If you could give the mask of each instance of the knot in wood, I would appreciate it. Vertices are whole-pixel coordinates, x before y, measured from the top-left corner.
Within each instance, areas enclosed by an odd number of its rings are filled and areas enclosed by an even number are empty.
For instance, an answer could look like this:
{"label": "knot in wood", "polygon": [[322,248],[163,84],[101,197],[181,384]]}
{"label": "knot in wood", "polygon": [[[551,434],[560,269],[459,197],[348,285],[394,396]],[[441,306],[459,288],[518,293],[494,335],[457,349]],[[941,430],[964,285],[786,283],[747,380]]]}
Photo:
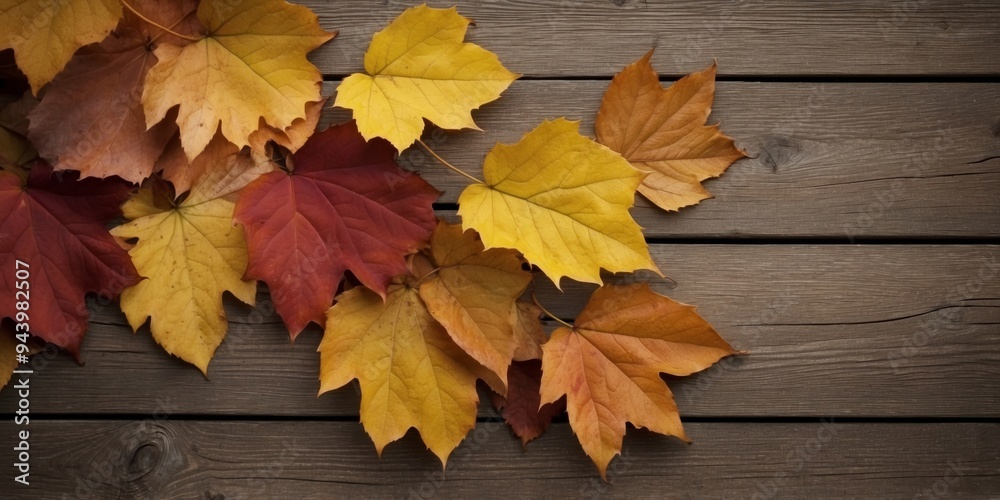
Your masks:
{"label": "knot in wood", "polygon": [[121,448],[120,465],[122,490],[143,497],[161,490],[167,486],[178,472],[184,470],[185,457],[179,449],[173,426],[166,422],[147,420],[132,424],[123,430]]}
{"label": "knot in wood", "polygon": [[779,172],[779,168],[793,166],[800,161],[802,150],[802,145],[796,140],[790,137],[781,135],[771,135],[764,138],[759,147],[757,158],[763,165],[775,173]]}

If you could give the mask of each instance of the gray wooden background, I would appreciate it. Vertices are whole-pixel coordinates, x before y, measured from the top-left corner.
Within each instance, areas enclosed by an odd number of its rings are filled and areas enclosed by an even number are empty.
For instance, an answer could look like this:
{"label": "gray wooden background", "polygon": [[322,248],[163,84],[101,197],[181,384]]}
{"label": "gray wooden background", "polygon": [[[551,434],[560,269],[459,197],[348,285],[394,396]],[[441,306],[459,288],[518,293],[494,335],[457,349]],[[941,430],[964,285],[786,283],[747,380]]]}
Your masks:
{"label": "gray wooden background", "polygon": [[[670,215],[639,199],[633,215],[646,230],[656,262],[677,285],[658,279],[653,288],[693,305],[737,348],[752,351],[685,380],[669,380],[693,445],[631,428],[605,485],[563,419],[524,451],[486,403],[477,429],[451,457],[446,473],[413,431],[378,457],[358,421],[358,393],[350,388],[316,398],[320,331],[312,327],[291,346],[262,286],[257,310],[229,303],[230,333],[209,368],[210,379],[160,350],[145,328],[133,336],[116,304],[92,301],[92,326],[83,347],[84,367],[63,354],[43,361],[31,383],[32,489],[0,488],[0,496],[24,498],[324,498],[332,497],[595,498],[1000,498],[1000,1],[636,1],[458,1],[460,12],[478,22],[469,38],[498,54],[509,69],[526,75],[500,99],[474,115],[483,131],[433,135],[432,146],[453,163],[476,173],[486,152],[497,141],[512,142],[547,117],[580,119],[587,134],[611,76],[655,46],[654,65],[667,81],[719,61],[719,82],[713,117],[750,155],[706,187],[717,197]],[[341,34],[312,57],[327,77],[324,95],[331,94],[340,78],[360,68],[370,36],[411,4],[397,0],[309,1],[324,26]],[[402,159],[443,191],[440,214],[450,218],[464,180],[417,153]],[[566,319],[578,312],[593,287],[570,284],[562,295],[549,285],[539,294],[542,301]],[[0,394],[0,450],[13,448],[15,398],[9,389]],[[325,123],[344,121],[348,113],[329,109]]]}

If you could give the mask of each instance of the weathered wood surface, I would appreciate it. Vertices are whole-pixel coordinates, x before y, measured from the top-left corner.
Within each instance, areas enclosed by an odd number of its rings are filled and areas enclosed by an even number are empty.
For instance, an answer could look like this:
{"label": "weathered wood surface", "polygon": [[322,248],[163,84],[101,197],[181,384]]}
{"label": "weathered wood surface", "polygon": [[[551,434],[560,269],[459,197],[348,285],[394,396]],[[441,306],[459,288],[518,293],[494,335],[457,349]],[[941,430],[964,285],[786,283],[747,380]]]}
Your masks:
{"label": "weathered wood surface", "polygon": [[[167,414],[135,421],[43,421],[32,424],[33,481],[74,498],[203,499],[267,498],[651,498],[911,498],[923,494],[927,498],[992,497],[1000,493],[1000,423],[900,424],[838,423],[836,419],[812,423],[690,423],[685,426],[694,444],[631,429],[625,441],[624,454],[609,468],[610,486],[595,478],[595,468],[575,443],[567,424],[556,424],[524,452],[501,423],[482,423],[451,456],[446,474],[441,472],[440,464],[411,431],[401,442],[389,444],[380,460],[360,424],[341,422],[222,422],[172,421]],[[3,432],[0,441],[5,450],[15,446],[10,432]],[[4,498],[38,498],[16,491]]]}
{"label": "weathered wood surface", "polygon": [[[658,48],[654,63],[665,73],[686,74],[719,60],[721,75],[759,76],[784,75],[994,75],[1000,72],[1000,54],[996,49],[1000,39],[1000,4],[994,1],[906,0],[891,2],[872,0],[821,2],[739,0],[685,1],[647,0],[493,0],[487,1],[433,0],[428,3],[438,8],[457,4],[461,13],[477,21],[469,39],[497,53],[509,68],[532,77],[610,76],[651,48]],[[326,74],[342,75],[361,70],[363,54],[373,34],[414,2],[398,0],[329,1],[310,0],[302,2],[317,12],[325,29],[341,31],[336,40],[317,51],[312,58]]]}
{"label": "weathered wood surface", "polygon": [[[654,207],[639,195],[632,214],[650,237],[818,237],[839,238],[890,237],[1000,237],[1000,84],[802,83],[760,83],[720,82],[711,122],[723,122],[725,131],[751,156],[734,164],[722,177],[705,183],[716,198],[671,214]],[[544,120],[562,116],[581,120],[581,132],[592,135],[594,121],[607,81],[518,81],[498,100],[473,115],[484,132],[429,132],[425,139],[440,155],[469,172],[479,175],[484,157],[496,142],[512,143]],[[402,164],[417,171],[443,192],[441,202],[454,202],[468,181],[439,165],[416,146],[403,153]],[[351,118],[348,110],[329,109],[324,123],[340,123]],[[323,95],[333,95],[336,83],[327,83]]]}
{"label": "weathered wood surface", "polygon": [[[749,355],[732,358],[702,374],[670,382],[684,416],[1000,417],[1000,247],[981,245],[912,246],[908,245],[655,245],[653,258],[678,285],[671,291],[662,280],[654,288],[698,308],[735,347],[752,351]],[[116,306],[95,306],[93,324],[83,347],[86,365],[81,367],[65,354],[39,370],[33,379],[32,411],[48,414],[107,413],[150,413],[169,405],[183,414],[357,416],[359,396],[353,386],[318,398],[318,328],[307,330],[292,347],[265,294],[261,294],[257,310],[229,301],[230,333],[210,365],[208,382],[198,370],[170,357],[154,344],[146,328],[133,336]],[[562,296],[542,276],[539,280],[539,299],[557,314],[570,319],[581,309],[593,287],[566,282]],[[13,413],[17,402],[12,390],[0,393],[0,411]],[[494,414],[484,405],[482,416]]]}
{"label": "weathered wood surface", "polygon": [[[750,156],[706,186],[717,198],[669,215],[638,199],[633,214],[654,241],[653,256],[677,286],[655,279],[657,290],[693,305],[738,347],[752,351],[685,380],[668,380],[684,416],[702,419],[686,425],[694,445],[632,429],[611,471],[612,485],[602,484],[563,419],[524,453],[489,407],[482,405],[478,430],[452,455],[446,475],[412,432],[379,460],[357,421],[359,396],[352,387],[316,398],[319,330],[311,327],[292,347],[263,290],[256,310],[227,301],[232,330],[210,366],[210,380],[157,347],[146,329],[132,335],[116,305],[96,303],[81,367],[68,357],[36,356],[37,372],[31,381],[32,489],[0,488],[2,498],[307,498],[352,497],[893,498],[1000,498],[1000,247],[991,244],[921,245],[748,244],[743,238],[843,241],[868,238],[917,242],[960,238],[969,243],[995,243],[1000,231],[1000,3],[994,1],[902,0],[792,1],[500,0],[431,2],[435,6],[459,5],[460,12],[478,21],[469,38],[498,53],[508,67],[527,76],[473,116],[486,132],[428,133],[424,139],[450,161],[474,173],[495,141],[512,142],[546,118],[579,118],[587,135],[610,76],[654,46],[654,65],[667,80],[719,61],[720,81],[713,116]],[[323,95],[332,95],[338,77],[360,70],[370,36],[412,3],[396,0],[308,1],[326,28],[341,34],[311,57],[328,78]],[[464,182],[412,149],[401,160],[445,192],[441,202],[453,204]],[[581,309],[590,288],[566,282],[566,295],[539,284],[539,298],[559,315],[569,319]],[[0,448],[13,449],[15,394],[0,392]],[[717,239],[721,244],[660,244],[677,238]],[[850,423],[798,422],[783,417],[853,419]],[[326,110],[325,123],[347,120],[346,110]]]}

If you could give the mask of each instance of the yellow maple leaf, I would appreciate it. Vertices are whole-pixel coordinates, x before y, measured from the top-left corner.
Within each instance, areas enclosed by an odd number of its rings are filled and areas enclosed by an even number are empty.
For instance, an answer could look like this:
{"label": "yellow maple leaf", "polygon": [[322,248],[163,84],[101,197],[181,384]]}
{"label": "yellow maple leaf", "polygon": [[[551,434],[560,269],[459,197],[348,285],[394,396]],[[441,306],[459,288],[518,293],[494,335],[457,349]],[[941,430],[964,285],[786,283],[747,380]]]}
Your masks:
{"label": "yellow maple leaf", "polygon": [[687,441],[671,391],[660,377],[660,373],[683,376],[705,369],[723,357],[736,353],[692,307],[656,294],[645,283],[625,286],[606,286],[598,289],[575,321],[574,328],[559,327],[543,346],[541,396],[541,403],[553,403],[565,395],[570,424],[588,456],[592,459],[605,479],[607,466],[614,456],[620,453],[626,422],[658,433],[677,436]]}
{"label": "yellow maple leaf", "polygon": [[65,66],[79,47],[103,40],[117,24],[122,15],[122,8],[118,0],[0,0],[0,50],[10,48],[14,49],[17,65],[28,78],[33,93],[37,95],[42,86],[51,81]]}
{"label": "yellow maple leaf", "polygon": [[477,129],[470,112],[497,98],[519,76],[503,67],[496,55],[474,44],[463,42],[470,20],[458,14],[455,8],[437,9],[422,5],[406,10],[383,30],[375,34],[364,58],[365,74],[357,73],[346,78],[337,89],[336,106],[352,109],[360,131],[365,138],[381,137],[390,141],[398,151],[404,150],[420,137],[426,119],[445,129]]}
{"label": "yellow maple leaf", "polygon": [[514,145],[498,144],[485,158],[484,169],[485,184],[471,184],[460,195],[458,212],[465,227],[479,231],[486,248],[513,248],[522,252],[527,260],[541,269],[558,286],[562,276],[581,281],[601,284],[600,268],[616,273],[645,269],[659,272],[651,258],[640,228],[627,211],[634,203],[634,193],[643,175],[615,152],[579,134],[577,122],[558,119],[544,122]]}
{"label": "yellow maple leaf", "polygon": [[506,249],[485,250],[475,231],[463,231],[461,226],[440,222],[432,236],[430,254],[437,269],[420,283],[420,296],[435,319],[440,322],[451,337],[465,352],[499,377],[502,384],[498,392],[505,393],[508,368],[521,339],[515,335],[515,327],[519,327],[516,301],[532,280],[532,274],[521,267],[522,261],[514,251]]}
{"label": "yellow maple leaf", "polygon": [[735,161],[746,156],[714,125],[706,126],[714,97],[716,68],[714,64],[706,70],[686,76],[666,89],[662,88],[657,75],[650,62],[651,51],[638,61],[631,64],[614,77],[605,94],[595,124],[598,141],[620,153],[636,167],[649,173],[637,190],[664,210],[677,210],[711,197],[700,183],[706,179],[719,176]]}
{"label": "yellow maple leaf", "polygon": [[259,127],[260,117],[269,125],[281,129],[289,128],[296,119],[306,118],[306,103],[320,100],[321,72],[306,59],[306,54],[336,35],[320,28],[316,15],[306,7],[289,4],[283,0],[243,0],[236,3],[222,0],[204,0],[199,4],[198,17],[208,31],[204,38],[183,47],[165,43],[158,46],[154,52],[159,62],[149,71],[142,97],[147,126],[161,122],[171,108],[179,105],[177,118],[181,143],[188,159],[192,161],[206,147],[220,127],[225,138],[240,147],[249,145],[248,137]]}
{"label": "yellow maple leaf", "polygon": [[380,454],[387,444],[400,438],[412,427],[418,430],[425,444],[445,464],[448,456],[474,426],[478,401],[476,382],[481,367],[458,347],[425,307],[416,289],[408,285],[395,284],[389,287],[384,301],[379,295],[365,288],[354,288],[338,296],[336,304],[328,311],[326,330],[320,346],[320,394],[341,387],[356,378],[361,386],[361,421]]}
{"label": "yellow maple leaf", "polygon": [[262,159],[250,162],[238,153],[220,159],[198,179],[188,196],[179,204],[174,203],[165,182],[152,178],[123,207],[123,214],[132,221],[111,230],[112,234],[123,239],[138,239],[129,252],[137,271],[147,279],[121,293],[121,307],[134,331],[151,318],[150,329],[155,340],[168,352],[198,367],[204,374],[215,351],[225,336],[228,326],[221,295],[227,291],[243,302],[254,305],[256,282],[241,279],[249,263],[243,229],[232,222],[235,205],[234,193],[260,175],[273,170],[273,164]]}

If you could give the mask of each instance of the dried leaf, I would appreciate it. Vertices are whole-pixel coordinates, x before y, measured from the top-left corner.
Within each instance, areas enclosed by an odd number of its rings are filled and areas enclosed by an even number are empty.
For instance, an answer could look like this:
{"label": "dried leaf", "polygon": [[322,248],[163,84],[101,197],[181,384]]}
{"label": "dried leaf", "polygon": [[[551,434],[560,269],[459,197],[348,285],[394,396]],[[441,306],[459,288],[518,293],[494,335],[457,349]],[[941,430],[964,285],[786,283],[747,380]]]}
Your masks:
{"label": "dried leaf", "polygon": [[154,52],[159,61],[149,72],[142,98],[148,127],[164,119],[171,108],[179,105],[177,123],[180,129],[180,140],[189,162],[202,152],[220,128],[226,139],[240,147],[249,145],[249,136],[258,128],[261,117],[268,125],[281,129],[289,128],[295,120],[306,116],[306,103],[320,100],[319,85],[322,75],[306,58],[306,54],[336,36],[321,29],[316,16],[308,8],[290,4],[282,0],[244,0],[237,2],[222,0],[203,0],[198,7],[198,18],[207,29],[206,37],[183,47],[162,43]]}
{"label": "dried leaf", "polygon": [[687,440],[670,390],[660,377],[660,373],[682,376],[706,369],[723,357],[736,353],[693,308],[656,294],[645,283],[625,286],[606,286],[598,289],[578,317],[573,328],[560,327],[543,347],[541,397],[542,403],[552,403],[566,395],[570,423],[585,451],[605,478],[608,464],[620,452],[626,422],[661,434],[672,435]]}
{"label": "dried leaf", "polygon": [[[26,262],[30,266],[31,324],[33,334],[66,349],[78,357],[80,344],[87,329],[88,312],[84,298],[87,292],[96,292],[103,296],[115,298],[125,287],[136,284],[140,278],[127,255],[105,229],[105,224],[121,214],[119,207],[128,195],[129,186],[122,181],[88,179],[77,182],[75,174],[53,174],[52,168],[40,161],[31,170],[25,179],[4,169],[0,174],[0,261],[4,269],[15,270],[15,260]],[[0,302],[0,317],[14,318],[17,313],[13,299]],[[0,292],[5,297],[15,297],[14,280],[0,280]]]}
{"label": "dried leaf", "polygon": [[361,421],[380,454],[387,444],[400,438],[412,427],[418,430],[425,444],[445,464],[450,453],[475,425],[478,398],[476,380],[481,367],[458,347],[427,310],[414,287],[397,283],[389,287],[385,299],[365,288],[355,288],[338,296],[336,304],[329,310],[325,335],[320,346],[320,394],[344,386],[356,377],[361,385]]}
{"label": "dried leaf", "polygon": [[426,119],[444,129],[477,129],[470,111],[499,98],[501,93],[519,76],[506,70],[494,54],[474,44],[463,42],[470,20],[458,14],[455,8],[437,9],[422,5],[407,9],[385,29],[376,33],[365,55],[364,64],[367,74],[357,73],[346,78],[337,89],[336,106],[352,109],[360,131],[365,138],[382,137],[389,140],[397,150],[403,151],[421,136]]}
{"label": "dried leaf", "polygon": [[408,271],[404,257],[425,245],[435,225],[432,203],[440,194],[417,175],[401,170],[395,162],[395,151],[385,140],[364,141],[352,121],[317,133],[291,158],[295,168],[291,173],[277,172],[263,176],[241,193],[234,220],[246,228],[250,252],[249,278],[262,280],[268,284],[277,310],[294,338],[310,321],[322,325],[344,271],[349,270],[366,286],[383,295],[392,278]]}
{"label": "dried leaf", "polygon": [[538,267],[558,286],[563,275],[578,281],[601,283],[600,268],[616,273],[645,269],[659,272],[651,258],[640,228],[627,212],[634,202],[634,193],[641,180],[641,174],[616,153],[578,133],[578,123],[560,119],[544,122],[514,145],[498,145],[487,155],[483,169],[486,183],[469,185],[459,197],[459,212],[465,228],[477,229],[486,247],[514,248],[522,252],[527,260]]}
{"label": "dried leaf", "polygon": [[117,0],[0,0],[0,25],[3,29],[0,33],[0,50],[13,47],[18,65],[28,78],[35,95],[63,69],[78,48],[104,39],[122,17],[122,7]]}
{"label": "dried leaf", "polygon": [[652,51],[616,75],[605,94],[595,125],[598,141],[623,155],[634,167],[649,173],[637,190],[664,210],[677,210],[712,196],[700,184],[706,179],[719,176],[735,161],[746,156],[715,125],[705,126],[710,113],[715,89],[715,64],[703,71],[686,76],[666,89],[662,88],[650,62]]}
{"label": "dried leaf", "polygon": [[515,252],[504,249],[485,250],[475,231],[463,231],[460,226],[441,222],[434,232],[430,252],[436,270],[420,284],[419,293],[434,318],[441,323],[451,337],[465,352],[499,377],[502,384],[498,392],[505,393],[508,367],[519,344],[514,332],[518,318],[512,314],[516,307],[516,301],[532,280],[531,273],[522,269],[522,261]]}
{"label": "dried leaf", "polygon": [[175,205],[172,192],[165,182],[152,178],[124,205],[124,215],[132,221],[112,230],[112,234],[123,239],[137,238],[136,244],[128,251],[140,274],[148,279],[122,292],[121,307],[134,331],[150,319],[150,330],[155,340],[168,352],[196,366],[206,375],[209,362],[226,334],[228,325],[222,302],[222,294],[227,291],[246,304],[254,305],[257,282],[243,279],[247,264],[247,252],[243,229],[232,222],[235,192],[263,173],[274,169],[267,161],[255,161],[250,169],[234,169],[232,165],[246,162],[235,152],[231,157],[219,159],[196,183],[185,200]]}

